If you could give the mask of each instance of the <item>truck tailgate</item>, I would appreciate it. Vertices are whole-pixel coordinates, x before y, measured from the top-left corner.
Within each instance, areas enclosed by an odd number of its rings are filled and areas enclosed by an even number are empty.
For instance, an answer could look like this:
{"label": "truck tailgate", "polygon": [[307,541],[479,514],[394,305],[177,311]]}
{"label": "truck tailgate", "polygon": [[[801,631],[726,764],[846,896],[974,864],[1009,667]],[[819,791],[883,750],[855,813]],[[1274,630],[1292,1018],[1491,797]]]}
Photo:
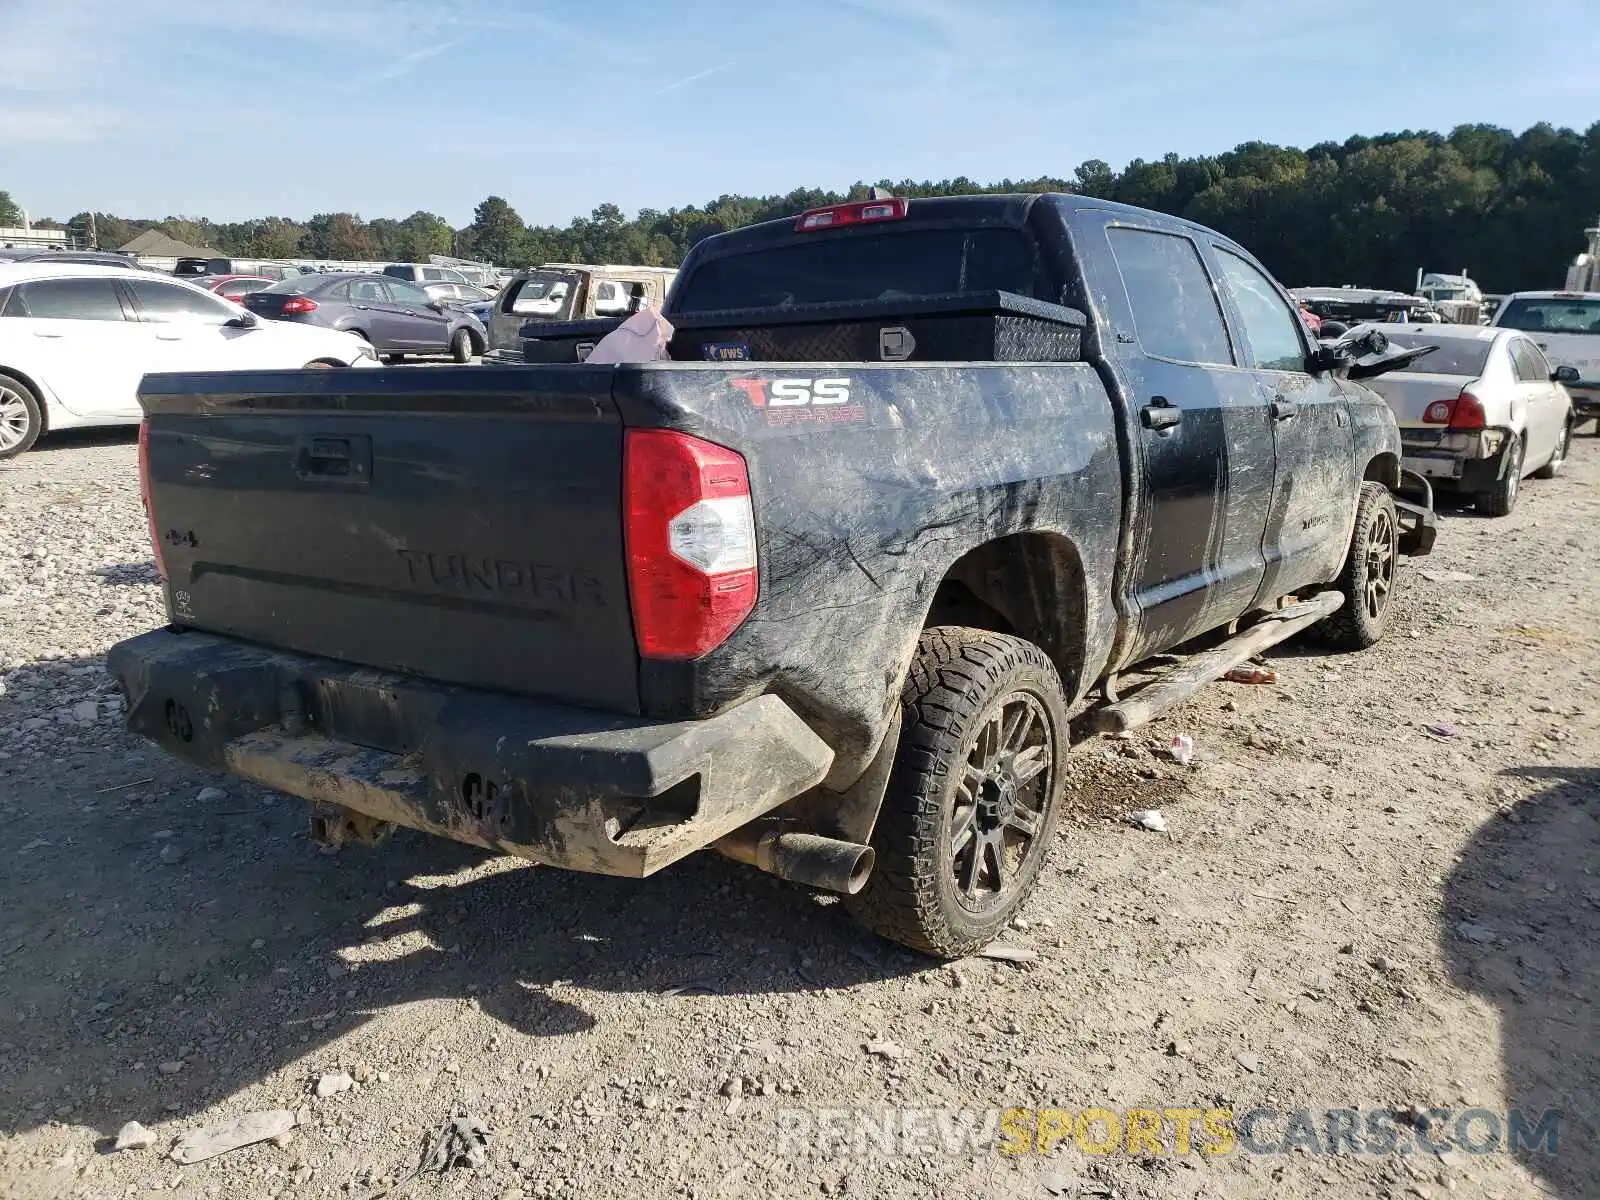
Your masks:
{"label": "truck tailgate", "polygon": [[638,664],[628,602],[621,508],[622,428],[611,398],[611,371],[476,368],[147,376],[142,387],[153,532],[164,554],[172,622],[268,645],[465,685],[502,689],[618,712],[638,712]]}

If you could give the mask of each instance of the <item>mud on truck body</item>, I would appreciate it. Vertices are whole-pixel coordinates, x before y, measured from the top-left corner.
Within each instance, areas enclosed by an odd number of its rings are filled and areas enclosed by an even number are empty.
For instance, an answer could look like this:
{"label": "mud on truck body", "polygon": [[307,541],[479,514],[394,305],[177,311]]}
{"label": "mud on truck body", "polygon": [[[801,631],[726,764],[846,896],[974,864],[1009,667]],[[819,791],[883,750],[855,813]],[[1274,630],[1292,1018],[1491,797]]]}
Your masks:
{"label": "mud on truck body", "polygon": [[111,651],[133,729],[180,756],[325,805],[330,836],[373,835],[398,824],[561,868],[643,877],[708,846],[789,879],[835,890],[871,929],[926,953],[961,956],[995,936],[1033,888],[1063,807],[1069,714],[1139,661],[1237,623],[1238,638],[1101,712],[1104,727],[1135,725],[1224,669],[1230,644],[1256,648],[1304,626],[1341,649],[1370,647],[1384,633],[1401,552],[1426,553],[1434,536],[1427,484],[1403,478],[1391,410],[1355,378],[1383,368],[1383,345],[1317,346],[1282,288],[1239,246],[1190,222],[1087,198],[1045,195],[860,202],[725,234],[694,248],[670,297],[671,361],[620,366],[544,365],[146,378],[140,461],[171,623]]}

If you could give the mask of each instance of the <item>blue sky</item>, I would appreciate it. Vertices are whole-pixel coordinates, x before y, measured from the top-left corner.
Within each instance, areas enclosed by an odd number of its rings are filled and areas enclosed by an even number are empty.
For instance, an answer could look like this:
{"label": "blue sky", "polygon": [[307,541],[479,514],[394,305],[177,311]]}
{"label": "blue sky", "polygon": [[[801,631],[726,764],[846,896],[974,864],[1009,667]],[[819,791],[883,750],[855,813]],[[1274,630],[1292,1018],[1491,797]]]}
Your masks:
{"label": "blue sky", "polygon": [[0,0],[0,186],[35,215],[62,218],[90,207],[127,216],[204,215],[223,220],[353,209],[368,219],[430,209],[461,225],[486,194],[504,195],[528,221],[562,223],[609,200],[628,211],[888,177],[1000,179],[1069,174],[1080,161],[1219,152],[1251,138],[1300,145],[1362,133],[1485,121],[1520,129],[1540,119],[1581,128],[1600,118],[1600,26],[1590,0],[1121,0],[1115,4],[1057,0],[657,0]]}

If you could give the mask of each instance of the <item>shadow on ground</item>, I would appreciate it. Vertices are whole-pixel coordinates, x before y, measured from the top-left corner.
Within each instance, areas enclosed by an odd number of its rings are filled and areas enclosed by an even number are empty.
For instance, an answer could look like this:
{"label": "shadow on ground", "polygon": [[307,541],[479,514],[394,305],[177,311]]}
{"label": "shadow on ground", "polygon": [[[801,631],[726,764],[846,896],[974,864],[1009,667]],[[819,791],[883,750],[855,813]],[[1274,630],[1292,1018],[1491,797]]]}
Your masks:
{"label": "shadow on ground", "polygon": [[[61,1120],[109,1132],[131,1117],[164,1119],[198,1112],[307,1056],[386,1009],[429,998],[467,999],[524,1035],[561,1039],[596,1023],[584,999],[597,991],[625,994],[640,1003],[669,1003],[672,988],[754,996],[837,987],[925,970],[932,964],[858,931],[832,904],[713,856],[699,855],[649,880],[619,880],[498,862],[489,872],[468,872],[487,857],[480,851],[402,831],[382,847],[324,854],[304,837],[307,809],[296,799],[189,769],[122,731],[115,717],[81,729],[44,701],[99,694],[98,662],[62,660],[23,667],[0,702],[0,735],[13,730],[0,770],[0,1134]],[[17,733],[39,712],[47,724]]]}
{"label": "shadow on ground", "polygon": [[1506,1095],[1510,1106],[1521,1106],[1535,1128],[1541,1111],[1562,1110],[1556,1154],[1521,1152],[1518,1157],[1562,1196],[1582,1200],[1600,1195],[1600,1031],[1594,1004],[1600,992],[1600,876],[1600,768],[1527,767],[1509,773],[1543,784],[1537,794],[1485,825],[1471,841],[1446,885],[1440,939],[1454,984],[1496,1005],[1501,1013]]}

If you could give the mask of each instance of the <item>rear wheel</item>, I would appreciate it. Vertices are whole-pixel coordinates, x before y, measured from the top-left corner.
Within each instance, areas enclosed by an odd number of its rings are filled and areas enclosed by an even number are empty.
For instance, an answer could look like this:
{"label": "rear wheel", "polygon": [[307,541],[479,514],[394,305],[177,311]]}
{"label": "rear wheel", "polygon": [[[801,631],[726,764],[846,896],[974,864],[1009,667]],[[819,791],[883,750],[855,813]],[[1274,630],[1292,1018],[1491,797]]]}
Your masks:
{"label": "rear wheel", "polygon": [[997,936],[1031,893],[1053,837],[1058,814],[1067,731],[1066,703],[1055,667],[1036,646],[1016,638],[963,627],[926,629],[902,693],[904,719],[893,771],[873,839],[877,864],[862,893],[843,900],[858,921],[886,938],[937,957],[968,955]]}
{"label": "rear wheel", "polygon": [[469,363],[473,356],[473,343],[470,330],[464,327],[457,330],[451,339],[449,350],[452,358],[456,363],[461,364]]}
{"label": "rear wheel", "polygon": [[0,459],[7,459],[23,453],[33,445],[43,429],[43,411],[41,403],[30,387],[12,376],[0,373]]}
{"label": "rear wheel", "polygon": [[1374,481],[1361,484],[1351,544],[1343,567],[1333,586],[1344,595],[1344,603],[1334,614],[1311,628],[1315,638],[1334,650],[1361,651],[1376,644],[1384,634],[1397,582],[1398,526],[1394,501],[1387,487]]}
{"label": "rear wheel", "polygon": [[1481,512],[1491,516],[1506,516],[1512,512],[1518,499],[1526,449],[1525,441],[1518,437],[1508,452],[1508,460],[1501,476],[1492,488],[1477,495],[1475,504]]}
{"label": "rear wheel", "polygon": [[1534,474],[1538,479],[1551,479],[1557,477],[1561,472],[1570,449],[1573,425],[1569,422],[1563,426],[1557,445],[1551,459]]}

